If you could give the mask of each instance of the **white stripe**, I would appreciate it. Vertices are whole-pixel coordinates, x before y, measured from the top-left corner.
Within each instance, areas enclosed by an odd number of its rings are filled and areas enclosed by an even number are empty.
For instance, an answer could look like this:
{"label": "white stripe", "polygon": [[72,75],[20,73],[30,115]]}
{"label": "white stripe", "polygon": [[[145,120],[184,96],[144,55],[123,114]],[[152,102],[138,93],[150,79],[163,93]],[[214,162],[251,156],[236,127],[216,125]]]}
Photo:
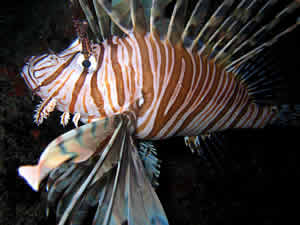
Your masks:
{"label": "white stripe", "polygon": [[[204,85],[197,99],[201,98],[201,100],[190,108],[193,110],[197,109],[197,108],[207,96],[211,88],[213,83],[214,83],[214,79],[211,78],[214,77],[216,71],[215,70],[215,66],[212,68],[214,69],[212,77],[210,74],[210,65],[211,64],[207,63],[207,73],[203,76],[206,76],[206,80],[207,78],[209,81],[208,85],[209,85],[206,89]],[[188,129],[190,131],[196,129],[194,128],[199,128],[201,127],[201,123],[202,121],[198,118],[201,118],[203,113],[204,113],[206,108],[207,108],[207,104],[202,111],[196,116],[194,118],[191,122],[187,127],[187,131]]]}
{"label": "white stripe", "polygon": [[244,128],[242,127],[244,123],[246,123],[247,120],[250,116],[253,111],[254,105],[252,104],[251,103],[248,107],[247,111],[244,115],[236,125],[235,127],[238,128]]}
{"label": "white stripe", "polygon": [[111,97],[111,103],[115,110],[119,111],[120,109],[119,101],[118,97],[117,86],[118,85],[117,82],[116,75],[113,68],[112,61],[112,49],[111,44],[108,49],[108,59],[107,63],[108,67],[108,71],[107,69],[108,74],[106,75],[108,78],[109,85],[111,92],[110,91]]}
{"label": "white stripe", "polygon": [[121,38],[119,41],[118,52],[118,60],[121,66],[122,77],[124,82],[124,93],[125,97],[124,102],[125,103],[130,101],[131,86],[130,82],[128,86],[127,81],[131,79],[131,78],[128,73],[130,68],[128,65],[128,64],[123,63],[125,62],[125,55],[127,55],[127,63],[128,61],[128,50],[125,46],[125,45]]}
{"label": "white stripe", "polygon": [[[158,69],[155,67],[153,50],[150,42],[150,38],[149,34],[145,36],[145,41],[147,48],[149,56],[149,60],[151,67],[151,71],[153,75],[153,93],[154,91],[153,99],[149,108],[146,112],[142,118],[140,118],[140,123],[143,123],[150,116],[150,120],[141,135],[144,137],[148,135],[151,131],[154,125],[156,115],[158,106],[157,100],[158,88],[158,83],[160,74],[157,74]],[[156,47],[155,50],[157,51],[159,50],[157,46],[155,37],[153,37],[153,41]],[[151,110],[153,110],[153,114],[150,114]],[[157,55],[159,54],[158,52]]]}
{"label": "white stripe", "polygon": [[[220,101],[221,96],[225,93],[224,92],[228,91],[228,84],[229,78],[227,72],[226,73],[223,69],[221,76],[221,80],[217,82],[219,82],[218,88],[215,93],[213,98],[209,104],[212,104],[211,110],[208,112],[207,113],[208,115],[204,121],[202,129],[205,130],[210,123],[215,120],[215,119],[220,111],[220,109],[222,106],[224,107],[222,103],[226,100],[223,96],[223,99]],[[223,86],[222,84],[224,80],[225,78],[225,83]],[[222,86],[222,90],[221,88]]]}
{"label": "white stripe", "polygon": [[183,86],[183,84],[182,84],[185,73],[185,62],[183,57],[181,60],[181,70],[180,74],[179,79],[174,90],[172,90],[172,94],[168,104],[165,110],[164,114],[165,116],[168,112],[171,106],[173,105],[177,98]]}
{"label": "white stripe", "polygon": [[[163,45],[166,57],[166,65],[165,69],[164,74],[163,74],[159,76],[163,76],[163,82],[159,83],[161,87],[161,92],[159,93],[154,93],[155,95],[159,94],[159,96],[154,96],[157,98],[151,103],[156,103],[151,105],[148,110],[143,117],[139,117],[137,123],[137,127],[138,127],[147,119],[148,115],[151,111],[156,109],[157,110],[161,103],[162,98],[164,97],[166,91],[169,91],[169,86],[168,86],[173,74],[175,61],[175,55],[174,48],[166,43],[167,42],[163,41]],[[139,132],[139,136],[144,137],[148,135],[151,131],[152,127],[150,123],[147,123],[146,127],[141,131]],[[171,55],[170,59],[169,57],[169,52]],[[170,71],[169,68],[168,69],[170,63]],[[157,106],[157,108],[154,107]]]}
{"label": "white stripe", "polygon": [[136,84],[136,91],[138,91],[138,93],[136,93],[137,97],[141,96],[142,95],[141,91],[143,87],[143,78],[142,59],[140,47],[135,37],[132,32],[131,36],[130,34],[129,36],[132,41],[133,41],[134,45],[132,48],[134,51],[136,55],[137,60],[135,64],[134,63],[133,68],[135,68],[135,77],[139,76],[137,80],[139,80],[139,83]]}
{"label": "white stripe", "polygon": [[[170,107],[171,107],[178,96],[182,87],[182,82],[184,78],[185,74],[185,63],[184,58],[182,58],[181,63],[181,70],[179,80],[171,97],[168,105],[167,106],[166,110],[167,112],[168,111]],[[171,133],[167,134],[166,135],[167,130],[171,127],[172,124],[176,123],[176,120],[178,115],[181,111],[182,107],[176,110],[176,111],[165,125],[160,131],[158,135],[159,136],[168,136],[172,135]],[[164,116],[165,115],[168,114],[165,112]]]}
{"label": "white stripe", "polygon": [[[231,83],[230,83],[226,93],[221,104],[221,108],[217,111],[222,112],[225,107],[231,99],[234,94],[235,96],[234,90],[236,86],[235,79],[231,79]],[[222,124],[224,120],[225,115],[226,117],[227,112],[226,112],[221,119],[219,119],[211,129],[212,130],[218,130]]]}
{"label": "white stripe", "polygon": [[230,127],[232,123],[236,118],[244,107],[247,105],[247,101],[248,97],[247,95],[242,88],[241,89],[239,85],[238,88],[239,91],[237,95],[238,95],[238,97],[233,105],[234,106],[228,111],[233,113],[227,114],[226,121],[229,116],[230,116],[230,118],[221,128],[221,129],[225,129]]}
{"label": "white stripe", "polygon": [[267,111],[266,108],[263,108],[263,112],[261,116],[260,114],[260,116],[257,120],[253,126],[255,128],[260,128],[260,126],[262,122],[266,117],[268,113],[268,109]]}
{"label": "white stripe", "polygon": [[[188,109],[190,101],[196,90],[201,79],[202,65],[201,66],[200,73],[196,74],[196,66],[195,59],[189,50],[188,52],[193,65],[193,71],[191,84],[184,101],[179,108],[173,115],[171,121],[168,122],[164,128],[162,128],[166,131],[162,131],[157,135],[159,136],[161,135],[166,136],[170,136],[177,132],[180,127],[183,123],[188,115],[192,112]],[[167,134],[165,133],[168,128],[172,125],[171,122],[172,121],[175,125],[171,131]],[[178,118],[179,113],[182,113],[182,111],[185,111],[181,118]],[[198,78],[195,85],[195,79],[196,75],[198,77]]]}

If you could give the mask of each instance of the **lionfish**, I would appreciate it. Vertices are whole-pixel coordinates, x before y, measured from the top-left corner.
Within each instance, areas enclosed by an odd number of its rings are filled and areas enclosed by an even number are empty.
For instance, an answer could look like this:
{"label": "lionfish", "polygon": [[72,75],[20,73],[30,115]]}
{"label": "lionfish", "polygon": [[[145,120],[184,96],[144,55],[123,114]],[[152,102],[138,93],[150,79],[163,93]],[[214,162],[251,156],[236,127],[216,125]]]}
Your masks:
{"label": "lionfish", "polygon": [[[48,205],[55,205],[59,224],[83,224],[93,208],[93,224],[125,225],[168,224],[168,220],[161,204],[154,190],[159,172],[159,164],[154,147],[144,140],[164,139],[175,136],[184,136],[186,144],[194,151],[201,151],[201,143],[208,138],[214,138],[216,133],[227,129],[242,128],[262,128],[271,124],[283,125],[299,116],[300,105],[276,104],[276,97],[278,73],[273,73],[263,53],[283,36],[299,25],[299,21],[289,26],[280,27],[280,22],[294,12],[300,5],[299,0],[284,5],[278,0],[244,0],[240,1],[226,0],[221,2],[212,10],[213,1],[207,0],[192,1],[150,0],[78,0],[96,41],[91,42],[82,31],[69,47],[57,54],[47,54],[31,57],[24,66],[21,74],[29,88],[43,99],[34,116],[36,124],[41,124],[55,108],[63,112],[60,123],[65,126],[70,119],[70,113],[76,128],[58,137],[49,144],[42,154],[37,165],[19,167],[19,173],[36,192],[42,180],[47,177]],[[79,120],[86,124],[78,127]]]}

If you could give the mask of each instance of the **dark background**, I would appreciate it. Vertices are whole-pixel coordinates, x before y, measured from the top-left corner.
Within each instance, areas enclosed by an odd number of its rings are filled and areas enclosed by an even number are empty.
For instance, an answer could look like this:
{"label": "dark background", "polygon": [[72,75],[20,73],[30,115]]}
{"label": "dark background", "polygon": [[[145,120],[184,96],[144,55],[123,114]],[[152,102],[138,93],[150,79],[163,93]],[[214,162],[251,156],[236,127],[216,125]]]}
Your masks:
{"label": "dark background", "polygon": [[[269,224],[287,224],[292,221],[297,225],[299,205],[299,186],[298,181],[300,176],[299,159],[299,128],[272,128],[260,130],[247,130],[229,131],[225,133],[226,141],[221,152],[217,155],[223,168],[222,172],[210,161],[206,161],[189,151],[184,145],[183,138],[175,138],[168,140],[156,142],[162,164],[160,182],[160,186],[157,190],[171,225],[242,224],[246,225]],[[55,224],[53,217],[47,220],[45,216],[45,205],[43,192],[34,193],[30,188],[16,173],[19,165],[36,163],[42,150],[52,140],[67,130],[72,129],[72,125],[65,128],[59,125],[59,112],[54,113],[38,128],[33,122],[33,113],[35,106],[39,103],[39,99],[32,100],[30,93],[24,85],[18,74],[26,58],[32,55],[39,54],[50,49],[57,51],[66,47],[75,35],[72,26],[71,15],[67,1],[58,0],[46,1],[31,0],[33,1],[8,1],[9,6],[1,8],[0,25],[0,129],[0,225],[16,225]],[[298,79],[300,75],[299,68],[299,29],[283,38],[279,43],[272,47],[272,52],[277,61],[282,73],[288,80],[289,94],[289,103],[299,103]]]}

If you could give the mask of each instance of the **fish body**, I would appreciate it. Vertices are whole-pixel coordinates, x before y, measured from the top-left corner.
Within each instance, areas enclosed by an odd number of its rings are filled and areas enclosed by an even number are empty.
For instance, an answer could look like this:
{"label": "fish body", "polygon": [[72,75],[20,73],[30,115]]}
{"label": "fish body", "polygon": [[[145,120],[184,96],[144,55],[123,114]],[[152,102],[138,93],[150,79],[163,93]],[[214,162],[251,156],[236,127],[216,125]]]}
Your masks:
{"label": "fish body", "polygon": [[113,37],[111,41],[100,44],[94,44],[91,59],[92,64],[86,72],[82,64],[81,44],[78,39],[65,51],[57,55],[49,55],[33,58],[23,70],[23,76],[32,90],[38,88],[36,92],[44,101],[51,96],[51,101],[55,100],[57,109],[63,112],[74,114],[78,113],[82,122],[87,123],[128,111],[134,112],[136,119],[136,137],[143,139],[161,139],[173,136],[193,136],[231,128],[262,128],[271,122],[277,114],[271,106],[260,106],[251,98],[246,84],[237,78],[236,74],[227,71],[205,56],[185,48],[181,45],[174,46],[167,41],[161,40],[155,35],[147,34],[143,36],[134,33],[125,38]]}
{"label": "fish body", "polygon": [[[19,172],[34,190],[38,190],[41,181],[49,175],[47,188],[49,205],[56,205],[56,214],[59,219],[59,225],[68,224],[83,224],[90,207],[97,207],[92,224],[128,224],[133,225],[156,224],[168,224],[167,218],[153,188],[157,184],[156,180],[159,173],[159,162],[155,156],[155,151],[150,144],[137,144],[138,140],[164,139],[174,136],[185,136],[185,141],[192,151],[201,151],[201,142],[206,143],[216,132],[236,128],[262,128],[270,124],[286,124],[299,117],[300,106],[277,105],[274,97],[277,75],[268,70],[270,66],[262,53],[276,42],[285,34],[292,31],[299,23],[294,24],[269,37],[282,19],[296,10],[300,5],[299,1],[292,1],[284,7],[266,24],[264,16],[278,1],[238,1],[226,0],[219,4],[215,10],[209,10],[210,0],[194,1],[147,0],[143,1],[129,0],[116,1],[96,0],[91,4],[84,0],[78,0],[79,4],[83,10],[92,31],[96,37],[97,43],[91,43],[89,47],[86,40],[79,35],[68,48],[57,54],[47,54],[31,57],[24,67],[21,74],[29,88],[43,100],[38,106],[34,117],[37,124],[41,124],[55,108],[63,112],[60,123],[66,126],[71,116],[76,128],[59,137],[49,144],[41,156],[38,164],[20,167]],[[163,16],[167,8],[172,8],[170,17]],[[87,124],[78,127],[79,120]]]}

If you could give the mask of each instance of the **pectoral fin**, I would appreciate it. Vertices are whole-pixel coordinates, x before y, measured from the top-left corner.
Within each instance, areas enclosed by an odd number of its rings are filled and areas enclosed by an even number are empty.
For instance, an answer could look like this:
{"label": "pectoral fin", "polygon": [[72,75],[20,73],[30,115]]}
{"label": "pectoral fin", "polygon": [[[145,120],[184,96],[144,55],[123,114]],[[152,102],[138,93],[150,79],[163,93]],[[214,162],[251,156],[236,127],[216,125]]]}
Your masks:
{"label": "pectoral fin", "polygon": [[101,120],[82,126],[67,133],[59,137],[49,144],[41,156],[38,165],[34,166],[25,166],[20,168],[19,172],[36,191],[41,181],[49,174],[47,187],[48,193],[48,204],[49,208],[55,207],[59,225],[68,224],[88,224],[88,220],[92,213],[91,224],[104,225],[118,225],[122,224],[137,225],[148,225],[153,224],[162,225],[169,224],[160,202],[147,176],[132,136],[132,130],[129,125],[132,122],[127,115],[122,114],[107,119]]}
{"label": "pectoral fin", "polygon": [[117,131],[117,127],[120,122],[119,117],[110,117],[112,118],[107,118],[93,122],[72,130],[60,136],[51,142],[46,148],[42,154],[37,165],[31,165],[21,166],[19,169],[19,174],[23,177],[34,190],[37,191],[39,187],[40,182],[48,175],[50,171],[59,166],[67,160],[71,160],[76,163],[84,161],[88,159],[92,155],[99,150],[104,143]]}

